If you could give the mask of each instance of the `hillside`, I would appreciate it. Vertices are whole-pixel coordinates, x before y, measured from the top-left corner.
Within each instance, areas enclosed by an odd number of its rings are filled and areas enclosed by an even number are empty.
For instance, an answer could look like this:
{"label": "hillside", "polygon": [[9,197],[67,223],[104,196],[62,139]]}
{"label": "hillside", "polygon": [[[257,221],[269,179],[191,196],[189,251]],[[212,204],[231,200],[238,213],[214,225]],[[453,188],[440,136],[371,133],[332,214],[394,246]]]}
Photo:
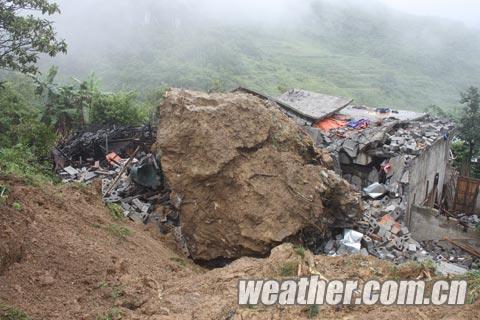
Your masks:
{"label": "hillside", "polygon": [[[468,29],[461,24],[439,19],[414,16],[394,11],[375,2],[360,6],[351,1],[331,2],[327,0],[319,0],[310,2],[299,2],[291,16],[269,20],[267,11],[264,18],[243,23],[240,19],[211,17],[197,7],[176,2],[172,4],[143,2],[139,6],[123,0],[120,5],[103,7],[88,1],[81,4],[64,4],[63,14],[58,18],[58,30],[70,44],[68,56],[44,60],[44,68],[53,63],[59,66],[65,80],[71,77],[85,77],[94,71],[108,89],[136,89],[144,92],[166,85],[202,89],[220,88],[229,89],[240,85],[254,88],[274,95],[285,89],[294,87],[353,97],[359,102],[378,105],[390,105],[411,109],[422,109],[431,104],[449,107],[457,104],[459,93],[467,87],[480,83],[480,37],[477,31]],[[117,19],[104,19],[106,14],[113,14]]]}
{"label": "hillside", "polygon": [[[388,262],[371,257],[355,256],[313,256],[307,251],[302,258],[289,243],[273,249],[269,258],[259,259],[244,257],[223,268],[210,270],[199,267],[179,253],[171,239],[160,236],[157,230],[112,218],[101,200],[99,191],[92,187],[76,185],[34,187],[17,178],[0,176],[0,184],[9,188],[8,197],[0,205],[0,319],[70,319],[103,320],[131,319],[142,320],[193,319],[328,319],[451,319],[455,318],[478,319],[480,304],[476,303],[463,306],[428,306],[424,307],[370,306],[343,307],[323,306],[318,309],[301,306],[279,307],[240,307],[236,304],[238,279],[283,278],[285,266],[300,264],[304,270],[313,265],[315,270],[328,279],[357,279],[364,281],[373,277],[383,280],[397,278],[414,279],[422,272],[421,265],[409,264],[395,268]],[[297,274],[296,267],[291,276]]]}

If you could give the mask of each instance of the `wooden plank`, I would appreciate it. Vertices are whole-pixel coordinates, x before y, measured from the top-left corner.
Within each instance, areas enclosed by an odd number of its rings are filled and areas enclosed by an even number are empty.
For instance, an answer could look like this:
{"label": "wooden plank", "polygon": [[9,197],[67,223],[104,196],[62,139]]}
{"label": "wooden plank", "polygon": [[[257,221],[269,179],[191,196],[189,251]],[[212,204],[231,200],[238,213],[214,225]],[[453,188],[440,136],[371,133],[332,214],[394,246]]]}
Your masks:
{"label": "wooden plank", "polygon": [[480,184],[480,180],[466,177],[458,177],[457,182],[457,188],[455,197],[454,202],[454,211],[457,212],[472,213],[474,212],[476,200],[479,192]]}

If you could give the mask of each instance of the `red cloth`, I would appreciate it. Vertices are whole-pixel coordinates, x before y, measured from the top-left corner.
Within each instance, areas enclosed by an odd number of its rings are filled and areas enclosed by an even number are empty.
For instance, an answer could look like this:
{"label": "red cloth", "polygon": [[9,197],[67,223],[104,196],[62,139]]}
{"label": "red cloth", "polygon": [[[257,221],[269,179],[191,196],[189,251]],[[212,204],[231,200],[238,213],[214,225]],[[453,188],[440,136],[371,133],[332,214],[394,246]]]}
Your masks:
{"label": "red cloth", "polygon": [[346,126],[348,122],[347,121],[334,118],[327,118],[321,120],[314,124],[314,127],[326,132],[330,131],[332,129],[344,127]]}

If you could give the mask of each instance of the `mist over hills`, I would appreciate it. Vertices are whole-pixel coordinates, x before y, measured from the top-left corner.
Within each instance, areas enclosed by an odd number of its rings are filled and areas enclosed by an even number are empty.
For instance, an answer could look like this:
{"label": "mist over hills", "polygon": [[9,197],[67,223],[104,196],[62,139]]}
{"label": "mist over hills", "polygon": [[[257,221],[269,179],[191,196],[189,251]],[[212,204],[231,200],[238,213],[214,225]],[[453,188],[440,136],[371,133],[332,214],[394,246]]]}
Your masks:
{"label": "mist over hills", "polygon": [[414,16],[393,10],[375,1],[348,1],[315,0],[245,1],[192,0],[176,1],[90,0],[75,2],[63,0],[59,2],[63,13],[56,18],[56,28],[69,44],[69,54],[52,59],[42,59],[43,71],[51,64],[58,65],[63,79],[87,77],[92,71],[100,78],[104,87],[111,90],[132,89],[146,92],[164,85],[207,90],[215,87],[226,90],[239,86],[245,86],[274,95],[288,88],[302,88],[332,94],[348,96],[361,103],[393,106],[409,109],[421,109],[431,104],[449,107],[456,105],[461,91],[472,85],[480,85],[480,35],[478,31],[447,20]]}

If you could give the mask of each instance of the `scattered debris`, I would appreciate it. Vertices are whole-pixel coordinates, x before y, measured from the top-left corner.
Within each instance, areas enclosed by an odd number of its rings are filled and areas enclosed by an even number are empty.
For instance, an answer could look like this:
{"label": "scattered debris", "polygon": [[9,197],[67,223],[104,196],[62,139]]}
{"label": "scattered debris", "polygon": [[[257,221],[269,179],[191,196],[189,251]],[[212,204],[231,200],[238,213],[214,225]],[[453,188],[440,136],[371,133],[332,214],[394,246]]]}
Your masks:
{"label": "scattered debris", "polygon": [[384,185],[377,182],[376,182],[364,189],[363,190],[367,195],[373,199],[377,199],[381,197],[387,193],[387,189]]}
{"label": "scattered debris", "polygon": [[[240,88],[234,93],[209,95],[193,91],[169,90],[163,107],[155,147],[156,156],[150,153],[156,137],[151,128],[133,129],[123,128],[78,134],[57,150],[68,165],[60,173],[65,182],[74,181],[89,183],[96,178],[101,178],[105,203],[119,203],[127,218],[140,223],[156,223],[162,233],[172,232],[183,253],[199,261],[231,260],[245,255],[266,255],[272,247],[287,239],[300,235],[305,245],[314,252],[335,255],[358,253],[400,263],[410,259],[422,261],[429,259],[439,262],[448,274],[480,266],[479,251],[468,245],[450,240],[441,242],[417,242],[411,237],[408,214],[412,205],[419,202],[411,192],[425,183],[413,173],[420,159],[435,145],[442,143],[448,146],[452,123],[422,114],[385,108],[374,109],[362,106],[349,106],[349,100],[292,90],[280,100],[264,96],[260,93]],[[444,175],[437,173],[433,180],[426,183],[425,203],[431,206],[440,204],[442,197],[438,190],[444,182]],[[307,115],[317,97],[329,102],[334,110],[323,108],[321,114]],[[475,227],[480,223],[478,215],[456,215],[460,225]],[[301,125],[321,149],[317,149],[295,123]],[[355,191],[363,191],[363,205]],[[333,230],[343,230],[337,236]]]}
{"label": "scattered debris", "polygon": [[[141,146],[142,151],[148,153],[150,147],[155,141],[155,129],[149,126],[139,127],[126,127],[103,128],[96,130],[94,128],[86,129],[76,133],[67,140],[60,143],[52,152],[52,159],[54,163],[56,172],[58,172],[69,166],[77,168],[94,165],[95,160],[107,161],[111,161],[115,162],[115,156],[125,157],[133,151],[136,147]],[[105,157],[106,154],[110,154],[107,160]]]}
{"label": "scattered debris", "polygon": [[[170,190],[164,185],[160,162],[153,154],[148,153],[154,141],[151,127],[135,128],[122,127],[117,129],[101,129],[93,133],[85,132],[75,134],[69,143],[65,143],[58,147],[67,157],[72,165],[64,168],[59,173],[65,183],[76,181],[88,184],[98,178],[102,180],[102,194],[106,203],[118,203],[123,210],[125,216],[138,223],[155,223],[162,233],[168,233],[179,226],[179,214],[170,200]],[[109,145],[104,147],[104,142]],[[94,140],[88,142],[89,138]]]}

